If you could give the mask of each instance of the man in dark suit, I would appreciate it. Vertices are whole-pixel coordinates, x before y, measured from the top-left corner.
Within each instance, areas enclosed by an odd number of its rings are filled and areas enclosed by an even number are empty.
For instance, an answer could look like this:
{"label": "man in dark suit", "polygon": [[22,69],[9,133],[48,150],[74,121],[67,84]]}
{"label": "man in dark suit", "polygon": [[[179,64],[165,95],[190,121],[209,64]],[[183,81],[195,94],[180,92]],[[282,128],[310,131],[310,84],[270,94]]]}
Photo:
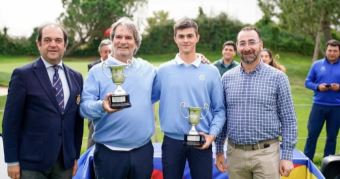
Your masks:
{"label": "man in dark suit", "polygon": [[68,67],[61,61],[67,46],[67,35],[60,25],[54,24],[46,24],[39,29],[36,43],[40,53],[41,57],[32,63],[16,69],[13,72],[9,86],[8,94],[3,121],[3,136],[5,160],[8,166],[8,175],[12,178],[28,179],[35,178],[47,179],[51,178],[58,179],[64,179],[71,178],[77,169],[77,159],[79,158],[82,139],[83,125],[83,118],[79,115],[79,110],[80,95],[82,91],[83,81],[81,74]]}

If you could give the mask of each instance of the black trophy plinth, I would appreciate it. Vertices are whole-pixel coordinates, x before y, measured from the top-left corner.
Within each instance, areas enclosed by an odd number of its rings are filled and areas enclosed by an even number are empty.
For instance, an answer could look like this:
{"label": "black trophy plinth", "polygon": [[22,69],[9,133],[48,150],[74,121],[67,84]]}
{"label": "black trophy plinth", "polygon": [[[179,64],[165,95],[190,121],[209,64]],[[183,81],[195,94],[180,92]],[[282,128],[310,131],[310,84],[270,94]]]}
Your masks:
{"label": "black trophy plinth", "polygon": [[184,145],[195,147],[199,147],[203,146],[204,142],[205,144],[205,139],[203,135],[195,134],[185,134],[184,139]]}
{"label": "black trophy plinth", "polygon": [[131,102],[130,104],[129,95],[127,94],[123,94],[125,95],[112,95],[110,99],[110,107],[113,109],[120,109],[127,108],[131,107]]}

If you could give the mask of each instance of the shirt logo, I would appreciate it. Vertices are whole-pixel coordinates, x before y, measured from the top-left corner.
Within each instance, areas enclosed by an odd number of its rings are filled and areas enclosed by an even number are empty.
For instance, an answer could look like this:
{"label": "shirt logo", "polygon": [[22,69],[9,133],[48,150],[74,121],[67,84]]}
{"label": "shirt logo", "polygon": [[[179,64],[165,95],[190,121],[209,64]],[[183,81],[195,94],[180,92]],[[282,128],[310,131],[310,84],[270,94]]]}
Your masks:
{"label": "shirt logo", "polygon": [[322,72],[326,71],[326,67],[324,66],[323,65],[320,69],[321,73]]}
{"label": "shirt logo", "polygon": [[204,81],[206,78],[204,74],[200,74],[198,78],[199,78],[200,81]]}

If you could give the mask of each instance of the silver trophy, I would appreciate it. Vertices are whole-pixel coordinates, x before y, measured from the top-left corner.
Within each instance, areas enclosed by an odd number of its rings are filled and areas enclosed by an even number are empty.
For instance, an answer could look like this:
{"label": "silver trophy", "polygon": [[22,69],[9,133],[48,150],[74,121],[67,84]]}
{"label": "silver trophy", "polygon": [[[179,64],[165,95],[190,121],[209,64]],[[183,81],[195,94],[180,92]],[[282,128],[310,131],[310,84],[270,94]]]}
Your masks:
{"label": "silver trophy", "polygon": [[[183,101],[180,105],[180,111],[184,118],[188,119],[189,124],[191,125],[191,129],[190,130],[184,137],[184,144],[189,146],[200,147],[205,143],[205,139],[204,136],[200,135],[196,129],[196,127],[195,126],[199,124],[200,120],[204,118],[208,112],[209,108],[209,105],[205,103],[203,107],[199,107],[185,106],[185,104]],[[186,109],[188,115],[185,115],[182,109]],[[205,115],[202,115],[202,111],[204,110],[205,111]]]}
{"label": "silver trophy", "polygon": [[[129,98],[129,94],[123,89],[121,85],[122,85],[125,79],[124,70],[126,69],[127,65],[108,65],[107,63],[103,62],[103,68],[109,68],[111,72],[111,76],[108,77],[112,79],[112,80],[116,85],[117,86],[115,90],[112,93],[112,95],[109,100],[110,102],[110,107],[114,109],[121,109],[131,107],[130,99]],[[106,74],[105,71],[104,74]]]}

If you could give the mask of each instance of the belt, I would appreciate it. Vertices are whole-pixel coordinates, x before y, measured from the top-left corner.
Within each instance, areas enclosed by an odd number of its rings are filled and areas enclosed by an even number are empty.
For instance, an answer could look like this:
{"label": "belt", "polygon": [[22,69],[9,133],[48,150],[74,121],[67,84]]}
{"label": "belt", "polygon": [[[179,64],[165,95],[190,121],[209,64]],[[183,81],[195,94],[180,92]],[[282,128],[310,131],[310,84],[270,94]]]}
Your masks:
{"label": "belt", "polygon": [[270,145],[275,143],[279,141],[277,138],[273,139],[260,141],[254,144],[235,144],[233,141],[229,140],[228,139],[228,144],[234,148],[237,149],[241,149],[247,151],[262,149],[270,147]]}

